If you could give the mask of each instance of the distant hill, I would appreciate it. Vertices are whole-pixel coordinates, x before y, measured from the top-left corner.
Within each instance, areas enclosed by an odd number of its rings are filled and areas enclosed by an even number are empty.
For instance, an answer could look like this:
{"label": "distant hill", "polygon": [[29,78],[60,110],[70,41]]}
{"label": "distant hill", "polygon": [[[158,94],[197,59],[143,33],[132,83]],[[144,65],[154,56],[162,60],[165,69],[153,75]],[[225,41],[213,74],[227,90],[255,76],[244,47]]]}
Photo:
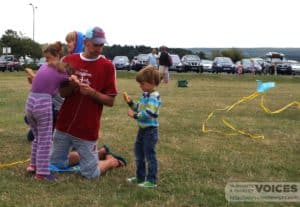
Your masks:
{"label": "distant hill", "polygon": [[[245,57],[264,57],[267,52],[279,52],[285,54],[286,58],[287,59],[292,60],[296,60],[300,61],[300,48],[235,48],[241,51]],[[197,52],[204,52],[208,57],[211,56],[211,51],[216,50],[220,50],[220,51],[228,49],[231,49],[229,48],[186,48],[189,50],[193,51],[194,53]]]}

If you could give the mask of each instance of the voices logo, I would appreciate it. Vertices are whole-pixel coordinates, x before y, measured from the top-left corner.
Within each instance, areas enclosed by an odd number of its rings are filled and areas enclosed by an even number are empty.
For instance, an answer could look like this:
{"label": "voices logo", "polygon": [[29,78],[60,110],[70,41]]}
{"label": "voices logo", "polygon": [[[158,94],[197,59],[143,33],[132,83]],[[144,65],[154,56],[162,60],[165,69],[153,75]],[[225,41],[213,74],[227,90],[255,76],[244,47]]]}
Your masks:
{"label": "voices logo", "polygon": [[291,192],[297,192],[299,190],[297,185],[295,184],[259,184],[261,185],[255,184],[256,191],[260,193],[261,192],[267,192],[265,193],[272,192],[276,193],[275,192],[279,193],[286,192],[286,193]]}
{"label": "voices logo", "polygon": [[225,196],[228,201],[233,202],[300,202],[300,182],[231,182],[226,184],[225,191]]}

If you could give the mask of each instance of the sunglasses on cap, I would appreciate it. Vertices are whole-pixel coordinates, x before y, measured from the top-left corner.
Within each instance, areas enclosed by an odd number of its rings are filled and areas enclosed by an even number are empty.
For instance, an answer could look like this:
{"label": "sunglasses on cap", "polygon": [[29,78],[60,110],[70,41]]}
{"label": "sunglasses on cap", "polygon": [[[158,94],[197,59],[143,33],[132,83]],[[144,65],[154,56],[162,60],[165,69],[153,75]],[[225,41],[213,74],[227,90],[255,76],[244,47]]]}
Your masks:
{"label": "sunglasses on cap", "polygon": [[103,47],[105,45],[103,44],[97,44],[93,43],[93,46],[96,47]]}

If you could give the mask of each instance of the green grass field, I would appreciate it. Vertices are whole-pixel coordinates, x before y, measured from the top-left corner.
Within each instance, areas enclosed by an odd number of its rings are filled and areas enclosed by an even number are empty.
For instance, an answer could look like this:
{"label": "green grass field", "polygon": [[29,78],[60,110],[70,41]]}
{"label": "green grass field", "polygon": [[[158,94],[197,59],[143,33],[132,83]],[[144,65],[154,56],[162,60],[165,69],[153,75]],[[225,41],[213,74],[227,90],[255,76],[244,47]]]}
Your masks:
{"label": "green grass field", "polygon": [[[226,116],[235,127],[254,133],[264,135],[265,139],[253,139],[243,136],[227,137],[220,134],[208,133],[203,133],[201,129],[203,122],[211,111],[217,108],[222,108],[232,104],[241,98],[249,95],[256,90],[256,79],[276,82],[276,87],[265,94],[266,105],[272,110],[280,108],[293,101],[300,101],[300,77],[248,76],[200,74],[171,74],[172,81],[167,85],[162,84],[159,88],[163,103],[160,113],[159,142],[157,146],[157,155],[159,162],[159,180],[157,189],[142,189],[127,183],[125,178],[134,176],[135,170],[133,148],[137,127],[135,121],[127,117],[127,106],[119,95],[113,108],[105,108],[103,113],[100,146],[104,143],[109,144],[112,150],[125,156],[129,162],[128,166],[110,171],[98,179],[92,180],[83,179],[79,174],[61,173],[57,182],[38,182],[24,172],[28,163],[20,164],[10,167],[0,168],[0,207],[11,206],[56,206],[86,206],[90,207],[103,206],[126,206],[130,207],[135,206],[212,206],[299,206],[299,203],[274,203],[250,202],[246,203],[238,202],[234,203],[226,201],[224,191],[225,185],[229,182],[300,182],[300,163],[299,159],[300,151],[300,108],[292,107],[279,114],[271,115],[264,113],[260,106],[258,98],[236,107]],[[25,136],[28,128],[23,121],[25,101],[30,87],[26,80],[25,73],[0,73],[0,164],[11,163],[29,158],[31,147]],[[141,94],[140,88],[135,81],[135,73],[118,72],[118,88],[120,92],[127,91],[130,96],[135,99]],[[222,113],[218,113],[208,122],[208,128],[217,130],[228,131],[220,121]],[[177,88],[177,80],[187,79],[190,87],[184,88]]]}

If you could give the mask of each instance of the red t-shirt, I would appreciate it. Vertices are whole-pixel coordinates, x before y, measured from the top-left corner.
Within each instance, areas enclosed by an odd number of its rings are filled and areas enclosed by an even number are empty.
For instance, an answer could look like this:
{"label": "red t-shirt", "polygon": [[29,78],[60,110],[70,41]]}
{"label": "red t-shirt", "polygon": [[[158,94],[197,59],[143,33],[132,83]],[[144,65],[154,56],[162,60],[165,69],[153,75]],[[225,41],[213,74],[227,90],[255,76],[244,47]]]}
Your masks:
{"label": "red t-shirt", "polygon": [[[66,98],[59,112],[56,123],[56,129],[82,139],[87,140],[97,140],[100,127],[100,122],[103,106],[103,105],[95,102],[90,96],[81,94],[78,90],[74,94]],[[112,63],[104,57],[100,56],[94,60],[85,59],[81,54],[73,54],[64,57],[63,61],[68,63],[75,69],[75,73],[80,81],[89,85],[96,90],[100,92],[112,96],[117,96],[116,79],[116,75],[114,67]]]}

